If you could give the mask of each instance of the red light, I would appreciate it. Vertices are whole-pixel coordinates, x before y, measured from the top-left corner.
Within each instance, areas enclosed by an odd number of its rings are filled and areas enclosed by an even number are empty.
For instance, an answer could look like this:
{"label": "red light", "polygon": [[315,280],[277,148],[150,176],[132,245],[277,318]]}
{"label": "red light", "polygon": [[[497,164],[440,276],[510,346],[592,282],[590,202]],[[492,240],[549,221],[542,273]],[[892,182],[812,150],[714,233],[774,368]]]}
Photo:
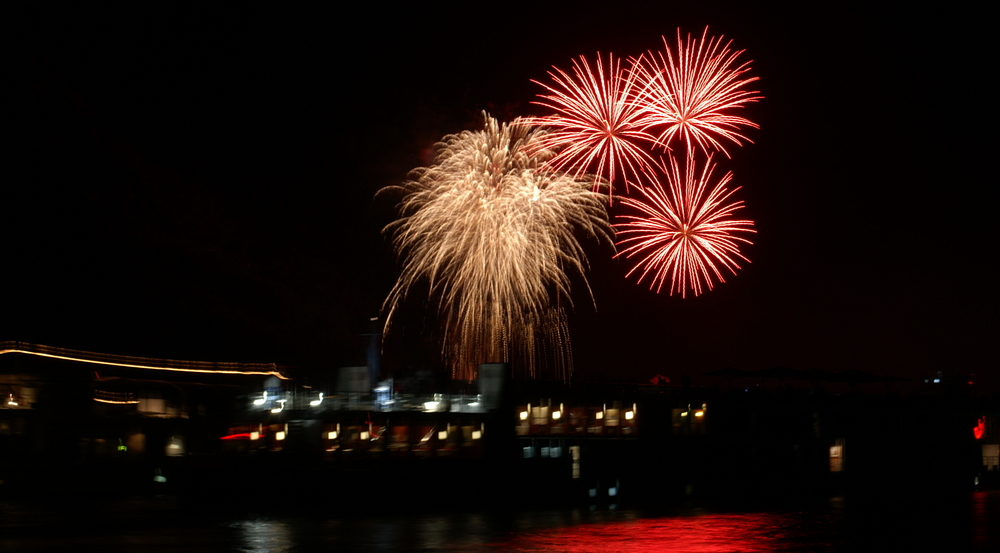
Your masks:
{"label": "red light", "polygon": [[713,277],[720,282],[725,282],[719,264],[735,274],[739,266],[734,257],[750,262],[739,250],[738,243],[751,244],[750,240],[730,233],[737,232],[754,233],[752,221],[730,218],[742,206],[742,201],[727,202],[737,189],[729,190],[725,187],[733,175],[729,172],[712,185],[712,172],[715,166],[710,157],[700,171],[696,170],[694,156],[688,155],[684,170],[673,156],[669,156],[670,166],[663,168],[667,186],[658,184],[637,189],[646,199],[624,198],[623,204],[639,211],[642,215],[621,215],[622,222],[614,225],[620,238],[617,244],[622,247],[618,255],[628,257],[638,256],[640,260],[626,275],[639,274],[638,282],[650,275],[650,288],[659,292],[668,280],[670,293],[679,292],[683,298],[689,289],[697,296],[702,292],[702,286],[713,289]]}
{"label": "red light", "polygon": [[974,435],[976,439],[982,439],[985,434],[985,424],[986,420],[985,416],[978,419],[978,425],[973,428]]}

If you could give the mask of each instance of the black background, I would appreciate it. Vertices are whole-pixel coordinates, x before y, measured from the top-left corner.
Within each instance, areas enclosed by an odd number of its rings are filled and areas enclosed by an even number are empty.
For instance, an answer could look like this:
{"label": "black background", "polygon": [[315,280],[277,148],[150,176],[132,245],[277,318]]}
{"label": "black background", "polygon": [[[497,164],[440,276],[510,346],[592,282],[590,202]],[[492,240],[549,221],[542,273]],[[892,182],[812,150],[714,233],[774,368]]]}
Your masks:
{"label": "black background", "polygon": [[[986,32],[987,13],[951,6],[919,11],[915,4],[871,9],[840,3],[790,9],[738,4],[623,3],[586,8],[577,3],[356,5],[309,12],[289,9],[148,7],[53,8],[8,12],[11,36],[6,129],[11,139],[5,158],[2,282],[6,291],[0,333],[4,338],[102,352],[186,359],[275,362],[318,375],[342,365],[364,364],[369,318],[376,316],[398,273],[382,228],[394,218],[394,200],[374,194],[430,160],[431,146],[444,135],[479,126],[483,109],[504,120],[543,112],[531,104],[551,65],[568,69],[570,58],[597,52],[636,56],[682,31],[726,35],[751,63],[764,99],[743,113],[762,127],[718,169],[731,172],[757,232],[745,253],[753,262],[698,298],[658,295],[623,278],[629,264],[596,245],[590,250],[595,309],[580,287],[571,322],[578,376],[630,379],[695,374],[724,367],[858,369],[916,379],[928,371],[969,372],[996,386],[997,315],[995,215],[993,48]],[[386,342],[387,369],[434,363],[435,345],[413,335]]]}

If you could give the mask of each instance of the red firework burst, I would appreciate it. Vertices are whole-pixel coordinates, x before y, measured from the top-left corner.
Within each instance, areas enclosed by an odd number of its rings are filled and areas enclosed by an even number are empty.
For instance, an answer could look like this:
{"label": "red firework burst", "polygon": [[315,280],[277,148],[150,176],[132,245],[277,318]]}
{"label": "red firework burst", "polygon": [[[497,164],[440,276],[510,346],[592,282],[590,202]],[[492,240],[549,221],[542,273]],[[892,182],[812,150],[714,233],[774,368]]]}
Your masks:
{"label": "red firework burst", "polygon": [[576,178],[589,171],[596,175],[594,186],[598,188],[602,177],[612,184],[620,177],[628,189],[629,184],[637,184],[641,173],[647,172],[655,162],[646,149],[637,144],[644,142],[651,146],[656,139],[644,130],[639,121],[642,114],[638,104],[634,100],[636,73],[622,71],[620,61],[609,53],[607,74],[599,53],[592,69],[585,56],[573,61],[573,76],[555,67],[548,73],[555,84],[550,85],[535,81],[550,93],[538,95],[545,100],[534,102],[557,111],[555,115],[524,119],[524,123],[546,127],[551,131],[533,145],[538,149],[551,149],[557,154],[547,162],[548,168],[573,174]]}
{"label": "red firework burst", "polygon": [[730,110],[761,99],[758,91],[746,91],[743,87],[759,78],[740,78],[750,69],[749,62],[736,65],[736,60],[743,51],[730,52],[731,41],[722,44],[722,37],[708,37],[706,27],[700,40],[692,39],[689,33],[685,43],[678,28],[676,52],[663,36],[664,50],[633,60],[638,82],[643,85],[637,94],[636,103],[643,115],[637,122],[645,130],[662,128],[656,141],[666,149],[675,138],[681,140],[690,152],[696,142],[706,153],[711,149],[728,153],[715,136],[740,144],[740,139],[751,141],[737,131],[743,126],[759,128],[756,124],[745,118],[728,114]]}
{"label": "red firework burst", "polygon": [[677,161],[671,155],[669,167],[662,167],[667,183],[666,187],[658,185],[638,188],[645,200],[625,197],[623,204],[638,210],[642,214],[620,216],[625,222],[614,225],[621,239],[617,244],[623,248],[617,256],[642,257],[625,278],[640,270],[639,282],[650,276],[650,287],[659,293],[666,281],[670,279],[670,295],[677,291],[684,297],[690,288],[696,296],[702,292],[702,282],[710,291],[713,286],[712,276],[724,283],[719,265],[734,273],[740,268],[734,258],[750,261],[739,252],[738,243],[753,244],[745,238],[729,234],[735,232],[754,232],[752,220],[731,220],[732,213],[743,207],[742,201],[726,202],[738,188],[726,190],[733,174],[727,173],[715,185],[710,184],[714,166],[710,157],[698,175],[693,157],[689,153],[683,175]]}

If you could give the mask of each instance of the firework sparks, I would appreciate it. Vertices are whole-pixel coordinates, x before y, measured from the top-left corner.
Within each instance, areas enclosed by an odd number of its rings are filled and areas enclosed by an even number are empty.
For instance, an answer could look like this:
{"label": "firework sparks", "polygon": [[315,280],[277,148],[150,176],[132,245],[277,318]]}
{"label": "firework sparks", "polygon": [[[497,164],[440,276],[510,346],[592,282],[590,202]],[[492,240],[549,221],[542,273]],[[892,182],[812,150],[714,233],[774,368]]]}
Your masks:
{"label": "firework sparks", "polygon": [[[635,87],[634,72],[622,72],[620,60],[609,54],[607,75],[599,53],[592,69],[585,56],[573,61],[573,76],[555,67],[548,73],[555,85],[534,81],[549,92],[538,96],[544,100],[533,102],[556,110],[556,115],[524,119],[523,123],[544,126],[552,131],[534,143],[536,148],[553,150],[558,153],[546,163],[550,169],[572,173],[577,178],[588,172],[595,175],[594,189],[602,182],[614,183],[619,175],[626,186],[637,183],[640,175],[648,170],[655,162],[640,143],[653,143],[656,139],[644,130],[639,121],[642,113],[632,98]],[[612,188],[609,192],[609,200],[613,199]]]}
{"label": "firework sparks", "polygon": [[400,204],[401,218],[385,228],[402,263],[401,275],[386,300],[388,327],[410,291],[427,288],[443,325],[443,356],[454,378],[473,379],[480,362],[516,361],[528,375],[533,377],[550,364],[561,378],[567,378],[571,369],[563,304],[571,304],[569,275],[585,272],[588,262],[575,232],[611,242],[603,195],[590,190],[591,181],[543,169],[548,150],[525,147],[544,136],[544,131],[520,124],[501,124],[487,116],[484,130],[446,136],[439,145],[435,165],[414,170],[409,181],[398,187],[404,195]]}
{"label": "firework sparks", "polygon": [[659,292],[667,280],[671,280],[670,293],[679,292],[683,298],[689,288],[696,295],[701,294],[703,283],[711,291],[714,277],[724,283],[720,265],[734,274],[739,266],[734,258],[750,261],[739,252],[738,243],[753,244],[748,239],[730,234],[736,232],[753,232],[753,221],[731,219],[732,214],[742,207],[742,201],[727,202],[737,189],[726,190],[732,174],[728,173],[715,184],[710,184],[714,167],[710,156],[699,175],[693,156],[689,155],[682,175],[678,162],[671,156],[669,167],[662,167],[668,185],[639,188],[644,200],[625,197],[623,204],[639,211],[641,215],[620,216],[625,222],[614,225],[621,239],[617,244],[625,248],[618,254],[629,258],[640,255],[638,262],[625,277],[640,271],[638,282],[650,276],[650,288]]}
{"label": "firework sparks", "polygon": [[636,105],[644,115],[638,120],[646,131],[662,128],[657,137],[658,143],[666,149],[675,138],[684,143],[689,152],[696,143],[703,151],[720,150],[728,156],[728,152],[715,136],[741,145],[740,139],[753,142],[737,131],[742,127],[760,128],[746,118],[730,115],[730,111],[762,98],[757,91],[747,91],[742,88],[759,78],[741,78],[749,69],[749,62],[736,65],[736,60],[743,51],[730,52],[731,41],[723,45],[721,37],[708,37],[706,27],[700,40],[687,35],[687,41],[683,41],[678,28],[676,51],[672,50],[664,36],[664,50],[633,60],[637,78],[643,85],[636,98]]}

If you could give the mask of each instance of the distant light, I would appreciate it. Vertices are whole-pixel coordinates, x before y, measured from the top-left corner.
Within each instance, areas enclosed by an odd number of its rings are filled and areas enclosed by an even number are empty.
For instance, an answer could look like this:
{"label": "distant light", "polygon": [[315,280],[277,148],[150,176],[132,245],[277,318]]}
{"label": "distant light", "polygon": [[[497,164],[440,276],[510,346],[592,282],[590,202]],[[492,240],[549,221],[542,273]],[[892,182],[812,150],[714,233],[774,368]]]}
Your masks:
{"label": "distant light", "polygon": [[319,393],[319,399],[310,401],[310,406],[314,406],[312,407],[318,406],[322,403],[324,398],[324,394],[323,393]]}
{"label": "distant light", "polygon": [[436,411],[440,403],[439,401],[428,401],[423,404],[426,411]]}
{"label": "distant light", "polygon": [[337,438],[337,432],[335,431],[330,431],[327,436],[329,440],[333,440]]}
{"label": "distant light", "polygon": [[254,431],[249,433],[249,436],[250,440],[258,440],[260,436],[259,432],[258,431]]}
{"label": "distant light", "polygon": [[528,412],[526,411],[521,411],[519,414],[520,421],[521,420],[526,420],[528,417]]}
{"label": "distant light", "polygon": [[935,378],[934,380],[933,378],[933,383],[940,383],[940,378]]}
{"label": "distant light", "polygon": [[631,420],[634,418],[634,414],[633,411],[627,411],[625,414],[625,419],[627,420]]}
{"label": "distant light", "polygon": [[214,374],[234,374],[275,376],[283,380],[291,380],[277,370],[275,364],[211,362],[201,361],[184,361],[157,359],[82,351],[21,342],[8,342],[0,342],[0,354],[17,353],[87,363],[131,368]]}
{"label": "distant light", "polygon": [[153,477],[153,481],[160,483],[164,483],[167,481],[166,477],[165,477],[161,475],[157,475]]}
{"label": "distant light", "polygon": [[439,431],[438,434],[438,439],[441,440],[446,440],[448,437],[448,432],[446,431]]}
{"label": "distant light", "polygon": [[[93,398],[95,401],[108,404],[122,404],[120,405],[129,404],[137,404],[140,402],[137,400],[119,401],[113,400],[109,400],[101,398]],[[19,405],[15,402],[9,400],[8,405]]]}
{"label": "distant light", "polygon": [[480,430],[476,430],[472,431],[472,438],[473,440],[477,440],[481,438],[482,434]]}
{"label": "distant light", "polygon": [[603,412],[599,412],[601,411],[597,412],[595,417],[598,421],[599,420],[603,419]]}
{"label": "distant light", "polygon": [[684,417],[688,416],[688,412],[686,411],[681,413],[681,416]]}
{"label": "distant light", "polygon": [[617,487],[609,487],[608,491],[608,495],[609,497],[613,497],[617,496],[618,491]]}
{"label": "distant light", "polygon": [[367,440],[370,438],[370,433],[366,431],[362,431],[360,434],[360,438],[362,441]]}
{"label": "distant light", "polygon": [[254,406],[255,405],[262,405],[266,402],[267,398],[267,392],[265,391],[262,398],[259,398],[253,401]]}
{"label": "distant light", "polygon": [[281,431],[279,431],[275,433],[275,439],[279,441],[284,440],[286,436],[285,432]]}
{"label": "distant light", "polygon": [[984,416],[977,420],[977,426],[973,428],[974,435],[976,439],[981,439],[985,436],[986,430],[986,417]]}
{"label": "distant light", "polygon": [[561,418],[561,411],[554,411],[552,414],[552,418],[555,420],[557,420]]}
{"label": "distant light", "polygon": [[704,412],[699,410],[700,411],[696,411],[694,414],[695,417],[702,417],[704,414]]}

